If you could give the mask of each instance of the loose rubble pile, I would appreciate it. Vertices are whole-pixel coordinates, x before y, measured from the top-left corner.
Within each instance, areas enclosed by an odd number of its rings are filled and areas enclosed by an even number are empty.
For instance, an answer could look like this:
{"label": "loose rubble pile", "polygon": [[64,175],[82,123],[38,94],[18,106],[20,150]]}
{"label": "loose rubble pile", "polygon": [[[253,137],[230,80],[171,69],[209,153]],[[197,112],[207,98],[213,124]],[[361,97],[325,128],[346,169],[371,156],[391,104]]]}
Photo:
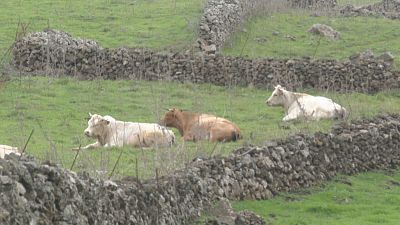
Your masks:
{"label": "loose rubble pile", "polygon": [[240,57],[231,57],[218,54],[214,56],[208,54],[184,52],[177,53],[165,52],[156,52],[145,49],[128,49],[124,48],[110,49],[102,49],[93,41],[77,39],[64,32],[49,30],[29,35],[16,42],[13,49],[13,63],[18,70],[39,73],[54,76],[64,75],[77,76],[84,79],[92,79],[96,78],[113,79],[160,80],[199,83],[211,83],[217,85],[226,85],[253,86],[261,88],[271,88],[278,84],[291,88],[313,88],[332,91],[349,92],[354,91],[368,93],[372,93],[388,89],[400,87],[400,72],[393,69],[391,65],[394,59],[385,62],[385,58],[367,58],[355,61],[339,61],[331,59],[312,59],[308,58],[292,59],[275,59],[267,58],[251,59]]}
{"label": "loose rubble pile", "polygon": [[205,221],[205,225],[264,225],[265,221],[260,217],[253,213],[249,211],[242,211],[238,213],[234,212],[229,200],[225,199],[222,199],[217,202],[208,210],[207,214],[208,218]]}
{"label": "loose rubble pile", "polygon": [[385,17],[391,19],[400,19],[400,1],[398,0],[382,0],[382,2],[380,2],[366,6],[356,7],[352,5],[348,5],[340,7],[338,11],[340,15],[347,16],[366,16]]}
{"label": "loose rubble pile", "polygon": [[363,61],[374,60],[379,60],[383,61],[388,64],[393,64],[394,62],[394,57],[390,52],[386,52],[378,56],[374,56],[376,55],[369,49],[368,49],[363,52],[361,52],[354,54],[349,57],[350,61],[354,63],[359,63]]}
{"label": "loose rubble pile", "polygon": [[[140,182],[130,179],[113,182],[94,179],[84,174],[80,175],[47,163],[40,164],[28,157],[23,157],[20,161],[16,155],[7,155],[5,160],[0,160],[0,224],[53,224],[57,225],[80,224],[185,224],[197,217],[215,201],[222,198],[235,199],[268,199],[282,191],[291,191],[317,184],[333,177],[338,173],[351,174],[374,169],[396,168],[400,163],[400,115],[382,115],[371,119],[365,119],[349,123],[345,122],[335,125],[330,133],[317,133],[313,135],[299,134],[285,139],[267,143],[263,146],[254,146],[242,147],[227,157],[215,157],[191,163],[184,169],[162,178]],[[254,216],[243,213],[234,220],[242,220],[257,221]]]}
{"label": "loose rubble pile", "polygon": [[[101,51],[101,48],[95,41],[75,38],[68,33],[50,29],[47,29],[43,32],[31,33],[24,37],[22,41],[16,42],[14,46],[14,54],[29,56],[41,55],[41,58],[31,57],[27,57],[25,61],[19,61],[19,67],[23,67],[28,71],[35,71],[36,68],[53,67],[75,67],[80,66],[79,63],[72,62],[70,59],[77,58],[84,58],[86,53],[87,54]],[[23,46],[30,46],[30,48],[26,48]]]}

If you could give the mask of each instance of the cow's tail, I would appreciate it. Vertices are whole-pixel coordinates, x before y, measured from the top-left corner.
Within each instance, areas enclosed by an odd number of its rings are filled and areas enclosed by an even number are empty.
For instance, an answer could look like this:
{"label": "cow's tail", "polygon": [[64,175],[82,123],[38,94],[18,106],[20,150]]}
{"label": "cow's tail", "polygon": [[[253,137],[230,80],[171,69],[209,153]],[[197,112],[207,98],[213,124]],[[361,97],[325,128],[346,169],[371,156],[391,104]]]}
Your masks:
{"label": "cow's tail", "polygon": [[232,141],[236,141],[242,138],[241,134],[239,133],[241,132],[236,131],[232,131],[231,135],[231,139]]}

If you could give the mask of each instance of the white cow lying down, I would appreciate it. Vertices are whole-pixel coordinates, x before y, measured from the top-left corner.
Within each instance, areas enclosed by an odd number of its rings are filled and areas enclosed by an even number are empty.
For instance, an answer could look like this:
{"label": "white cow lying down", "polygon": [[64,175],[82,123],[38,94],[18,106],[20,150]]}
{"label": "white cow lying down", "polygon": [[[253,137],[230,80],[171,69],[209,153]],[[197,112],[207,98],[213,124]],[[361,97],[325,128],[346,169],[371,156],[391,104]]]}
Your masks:
{"label": "white cow lying down", "polygon": [[20,155],[20,153],[17,147],[14,147],[6,145],[1,145],[0,143],[0,158],[4,159],[5,155],[7,155],[13,153],[17,155]]}
{"label": "white cow lying down", "polygon": [[348,112],[345,108],[325,97],[307,95],[309,94],[291,92],[286,90],[278,84],[270,97],[266,102],[267,105],[272,106],[284,106],[285,116],[282,121],[287,121],[300,118],[311,119],[332,118],[343,118],[347,117]]}
{"label": "white cow lying down", "polygon": [[154,123],[147,123],[129,122],[119,121],[110,116],[103,116],[95,114],[93,115],[89,113],[90,117],[91,117],[88,122],[88,126],[84,132],[86,136],[96,138],[97,141],[82,148],[83,149],[88,149],[100,147],[120,147],[124,146],[141,147],[169,147],[175,142],[175,136],[173,132],[167,128]]}

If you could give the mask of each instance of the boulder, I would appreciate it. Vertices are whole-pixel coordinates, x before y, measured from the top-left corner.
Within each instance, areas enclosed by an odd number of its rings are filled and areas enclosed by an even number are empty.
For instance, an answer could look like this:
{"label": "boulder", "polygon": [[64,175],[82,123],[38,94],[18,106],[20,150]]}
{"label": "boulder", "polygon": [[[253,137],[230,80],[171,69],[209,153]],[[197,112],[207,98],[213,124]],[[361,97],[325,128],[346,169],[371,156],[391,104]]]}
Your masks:
{"label": "boulder", "polygon": [[315,24],[307,31],[313,34],[320,35],[324,37],[326,37],[332,39],[339,39],[340,37],[340,33],[332,28],[332,27],[322,24]]}

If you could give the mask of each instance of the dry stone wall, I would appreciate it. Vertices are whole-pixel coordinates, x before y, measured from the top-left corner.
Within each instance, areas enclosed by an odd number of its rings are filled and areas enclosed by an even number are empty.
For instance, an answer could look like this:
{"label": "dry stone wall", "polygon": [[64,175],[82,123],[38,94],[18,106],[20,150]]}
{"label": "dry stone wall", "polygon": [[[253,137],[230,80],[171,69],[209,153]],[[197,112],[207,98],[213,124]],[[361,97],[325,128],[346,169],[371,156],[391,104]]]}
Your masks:
{"label": "dry stone wall", "polygon": [[290,7],[312,9],[316,9],[331,8],[335,7],[337,3],[336,0],[288,0],[284,1],[278,0],[210,0],[206,3],[202,17],[200,19],[198,33],[198,47],[204,52],[208,54],[214,54],[230,39],[231,35],[241,27],[251,15],[252,16],[274,10],[274,8],[285,8]]}
{"label": "dry stone wall", "polygon": [[325,9],[331,9],[337,6],[337,0],[287,0],[289,4],[289,6],[296,8],[311,9],[320,9],[318,10]]}
{"label": "dry stone wall", "polygon": [[23,157],[20,161],[15,155],[7,156],[5,160],[0,159],[0,224],[52,224],[56,225],[87,224],[187,224],[213,202],[219,198],[240,199],[268,199],[282,191],[290,191],[314,185],[329,179],[338,173],[351,174],[376,169],[396,168],[400,163],[400,115],[381,115],[371,119],[364,119],[350,123],[346,122],[335,125],[329,133],[317,133],[313,135],[298,134],[287,139],[268,142],[263,146],[249,146],[240,148],[227,157],[215,157],[191,163],[184,169],[162,178],[140,182],[128,178],[114,182],[93,179],[84,174],[79,175],[48,163],[40,164],[28,157]]}
{"label": "dry stone wall", "polygon": [[340,15],[347,16],[381,16],[392,19],[400,19],[400,1],[396,0],[381,0],[383,1],[377,3],[365,6],[357,7],[350,5],[339,7],[338,11]]}
{"label": "dry stone wall", "polygon": [[204,12],[200,20],[198,35],[198,43],[201,50],[207,53],[211,53],[213,54],[220,49],[223,45],[238,28],[242,26],[247,18],[257,10],[258,10],[268,2],[268,0],[209,0],[204,8]]}
{"label": "dry stone wall", "polygon": [[54,76],[66,75],[75,76],[85,79],[93,79],[97,78],[108,79],[164,80],[171,81],[201,83],[211,83],[217,85],[229,85],[252,86],[263,88],[271,88],[278,84],[291,88],[314,88],[326,90],[346,92],[353,91],[368,93],[372,93],[382,90],[400,87],[400,72],[392,69],[391,64],[375,58],[371,58],[355,61],[339,61],[331,59],[318,59],[314,60],[309,58],[291,59],[280,59],[264,58],[254,59],[224,56],[218,54],[214,56],[200,53],[182,52],[175,53],[167,52],[156,52],[146,49],[129,49],[125,48],[109,49],[103,49],[96,42],[74,38],[64,32],[52,30],[48,30],[44,32],[33,33],[16,42],[13,49],[13,63],[16,68],[22,71],[38,74],[44,74]]}

